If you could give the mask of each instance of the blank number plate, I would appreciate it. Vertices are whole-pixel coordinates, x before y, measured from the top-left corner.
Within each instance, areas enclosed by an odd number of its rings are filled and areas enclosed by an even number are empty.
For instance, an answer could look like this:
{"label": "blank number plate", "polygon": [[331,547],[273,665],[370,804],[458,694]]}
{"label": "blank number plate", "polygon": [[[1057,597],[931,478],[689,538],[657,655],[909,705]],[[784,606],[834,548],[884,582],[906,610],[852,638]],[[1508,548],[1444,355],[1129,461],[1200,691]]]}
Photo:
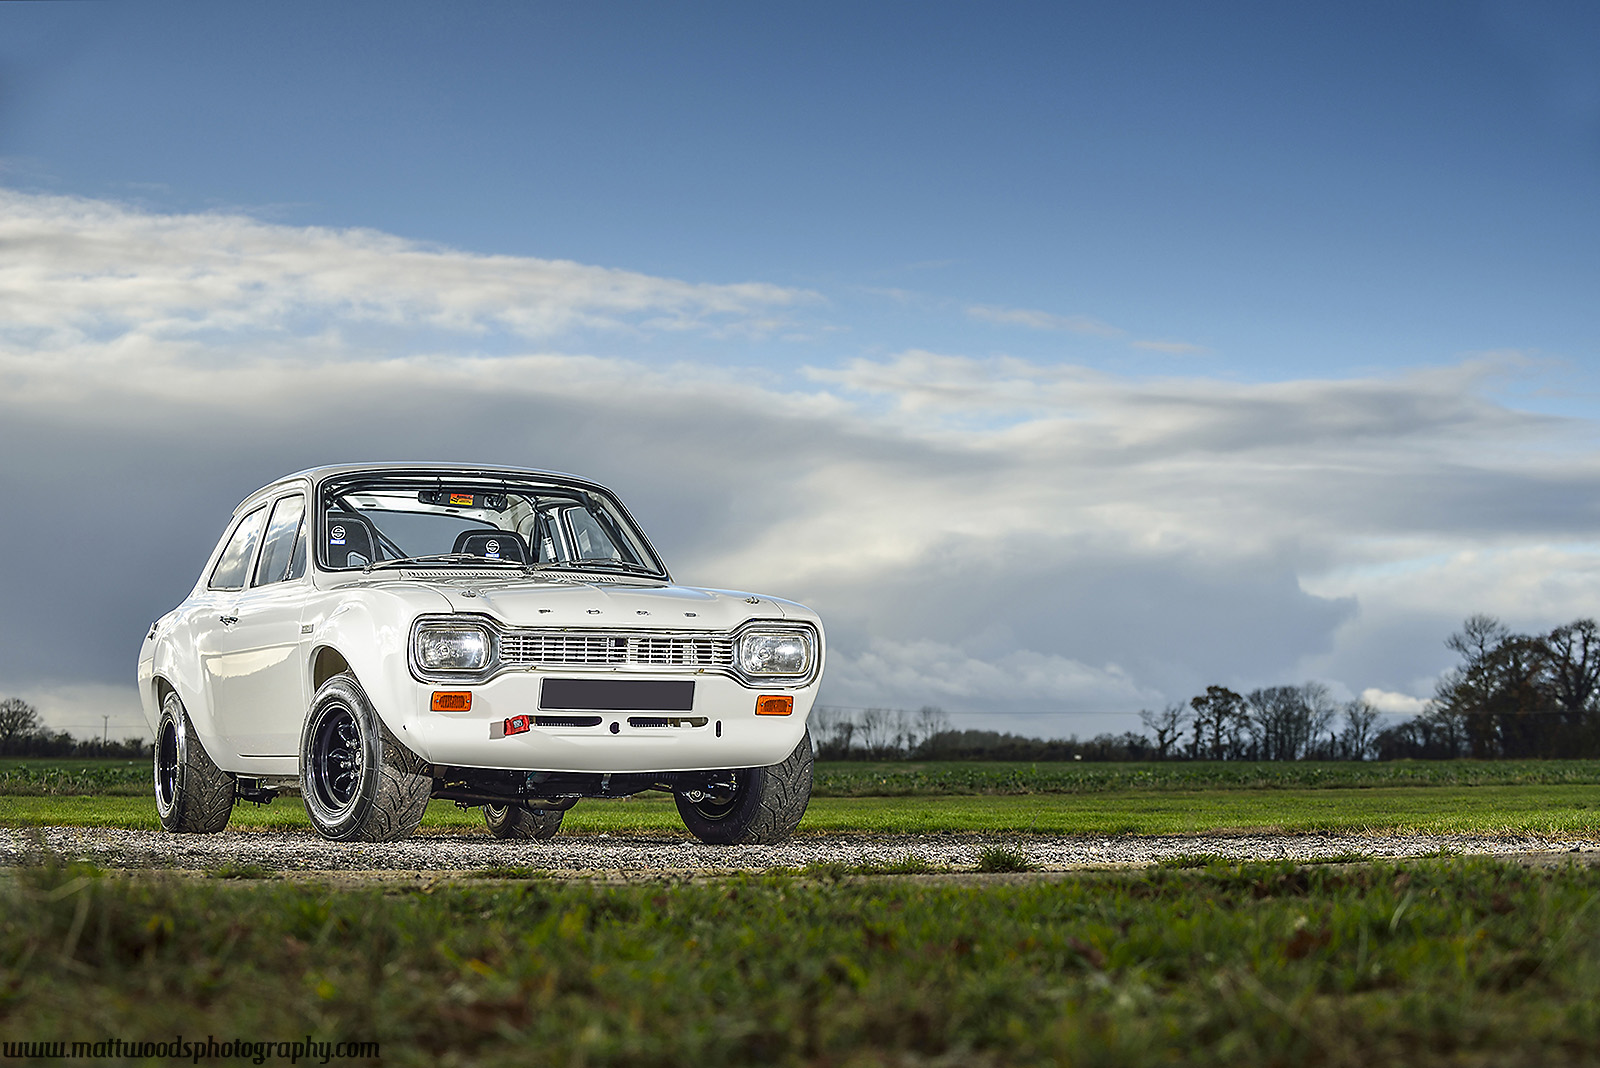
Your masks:
{"label": "blank number plate", "polygon": [[545,678],[542,683],[539,708],[546,710],[579,711],[663,711],[684,712],[693,710],[694,684],[692,680],[679,681]]}

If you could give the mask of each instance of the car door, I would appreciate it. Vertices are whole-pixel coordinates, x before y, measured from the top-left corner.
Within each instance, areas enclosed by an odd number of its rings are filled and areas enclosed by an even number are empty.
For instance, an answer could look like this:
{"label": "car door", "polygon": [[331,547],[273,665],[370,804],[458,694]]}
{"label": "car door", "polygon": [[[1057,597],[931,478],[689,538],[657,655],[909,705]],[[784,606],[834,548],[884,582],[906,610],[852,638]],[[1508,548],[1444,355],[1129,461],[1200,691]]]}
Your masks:
{"label": "car door", "polygon": [[217,723],[242,760],[241,770],[291,774],[295,771],[301,726],[308,702],[301,620],[309,586],[305,576],[307,541],[304,494],[294,493],[275,500],[265,520],[259,550],[213,644],[205,663]]}

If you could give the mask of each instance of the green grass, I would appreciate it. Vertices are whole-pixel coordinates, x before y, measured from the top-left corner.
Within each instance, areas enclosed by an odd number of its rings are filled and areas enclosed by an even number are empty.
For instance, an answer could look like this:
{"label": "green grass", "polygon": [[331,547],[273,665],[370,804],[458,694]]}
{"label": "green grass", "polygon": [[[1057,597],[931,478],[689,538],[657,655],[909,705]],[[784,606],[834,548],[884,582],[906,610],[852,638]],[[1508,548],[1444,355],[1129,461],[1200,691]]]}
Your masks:
{"label": "green grass", "polygon": [[892,1064],[1301,1065],[1595,1064],[1600,1054],[1600,870],[1581,868],[1534,870],[1482,860],[1460,859],[1346,869],[1269,864],[1171,869],[980,886],[792,875],[619,885],[533,881],[342,891],[323,886],[236,880],[108,879],[88,869],[25,869],[0,882],[0,1010],[5,1040],[227,1038],[379,1041],[383,1065],[888,1065]]}
{"label": "green grass", "polygon": [[1002,846],[988,846],[981,850],[976,867],[976,871],[988,873],[1008,873],[1025,872],[1035,870],[1036,865],[1032,863],[1025,853]]}
{"label": "green grass", "polygon": [[130,796],[147,793],[151,790],[152,770],[150,761],[50,758],[7,758],[0,762],[0,795],[48,795],[113,794]]}
{"label": "green grass", "polygon": [[1240,789],[1361,789],[1387,786],[1600,785],[1600,760],[1461,761],[1319,762],[1012,763],[1002,762],[829,762],[817,764],[815,790],[819,796],[912,796],[990,794],[1103,793],[1130,791]]}
{"label": "green grass", "polygon": [[[1361,789],[1389,786],[1443,786],[1600,785],[1600,760],[1530,760],[1526,761],[1262,762],[1062,763],[953,762],[824,762],[816,765],[815,794],[820,797],[1067,794],[1232,789]],[[150,789],[150,767],[146,761],[76,760],[49,758],[0,760],[0,795],[145,794]]]}
{"label": "green grass", "polygon": [[[1290,832],[1347,831],[1409,831],[1429,833],[1520,833],[1588,837],[1600,836],[1600,786],[1377,787],[1363,790],[1278,789],[1272,790],[1125,791],[1121,793],[899,797],[813,798],[800,833],[914,833],[967,832],[1035,834],[1186,834],[1272,828]],[[26,796],[0,798],[0,826],[57,824],[155,829],[154,802],[144,797],[101,796]],[[674,805],[664,794],[646,794],[625,802],[583,801],[566,816],[563,834],[685,834]],[[309,829],[309,824],[298,798],[282,798],[268,806],[239,805],[229,826],[241,829]],[[435,801],[429,808],[423,828],[446,832],[481,831],[483,822],[477,811],[463,812],[449,802]]]}

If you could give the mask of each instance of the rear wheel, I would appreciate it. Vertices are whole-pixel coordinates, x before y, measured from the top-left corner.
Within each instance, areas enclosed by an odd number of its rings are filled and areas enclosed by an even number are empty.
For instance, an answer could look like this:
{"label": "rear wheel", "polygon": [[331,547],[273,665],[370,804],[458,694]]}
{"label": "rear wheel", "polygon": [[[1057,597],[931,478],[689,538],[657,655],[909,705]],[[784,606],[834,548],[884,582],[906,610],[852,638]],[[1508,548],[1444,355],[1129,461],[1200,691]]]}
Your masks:
{"label": "rear wheel", "polygon": [[165,695],[154,748],[154,784],[158,815],[165,831],[181,833],[214,833],[222,831],[228,824],[236,794],[235,776],[218,769],[196,737],[179,695],[173,690]]}
{"label": "rear wheel", "polygon": [[785,840],[794,832],[808,805],[812,784],[814,759],[808,730],[788,758],[776,765],[725,772],[705,789],[681,792],[675,795],[679,813],[689,831],[702,841],[712,844],[772,844]]}
{"label": "rear wheel", "polygon": [[532,809],[516,803],[510,803],[503,805],[483,805],[483,811],[488,830],[496,839],[545,840],[553,838],[558,832],[565,813],[564,809]]}
{"label": "rear wheel", "polygon": [[420,823],[433,789],[429,765],[395,738],[379,718],[361,687],[351,675],[340,675],[328,680],[318,691],[301,733],[300,772],[303,801],[314,828],[326,839],[345,841],[390,841],[409,837]]}

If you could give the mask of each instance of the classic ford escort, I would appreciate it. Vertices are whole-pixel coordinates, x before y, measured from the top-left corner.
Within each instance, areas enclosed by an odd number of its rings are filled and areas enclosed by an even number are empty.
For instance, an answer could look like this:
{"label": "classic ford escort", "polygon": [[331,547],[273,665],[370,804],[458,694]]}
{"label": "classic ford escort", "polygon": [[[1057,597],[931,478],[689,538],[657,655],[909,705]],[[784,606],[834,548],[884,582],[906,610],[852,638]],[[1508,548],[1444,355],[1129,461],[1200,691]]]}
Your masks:
{"label": "classic ford escort", "polygon": [[155,735],[154,788],[161,824],[171,832],[216,832],[226,827],[233,804],[299,792],[316,831],[333,840],[383,841],[411,835],[433,797],[482,808],[489,831],[500,838],[549,838],[576,801],[669,790],[688,829],[704,842],[777,842],[794,831],[810,799],[813,757],[806,724],[824,666],[824,632],[814,611],[771,596],[677,585],[621,502],[603,486],[569,475],[496,467],[397,464],[324,467],[285,476],[241,502],[186,600],[149,627],[137,663],[145,715]]}

